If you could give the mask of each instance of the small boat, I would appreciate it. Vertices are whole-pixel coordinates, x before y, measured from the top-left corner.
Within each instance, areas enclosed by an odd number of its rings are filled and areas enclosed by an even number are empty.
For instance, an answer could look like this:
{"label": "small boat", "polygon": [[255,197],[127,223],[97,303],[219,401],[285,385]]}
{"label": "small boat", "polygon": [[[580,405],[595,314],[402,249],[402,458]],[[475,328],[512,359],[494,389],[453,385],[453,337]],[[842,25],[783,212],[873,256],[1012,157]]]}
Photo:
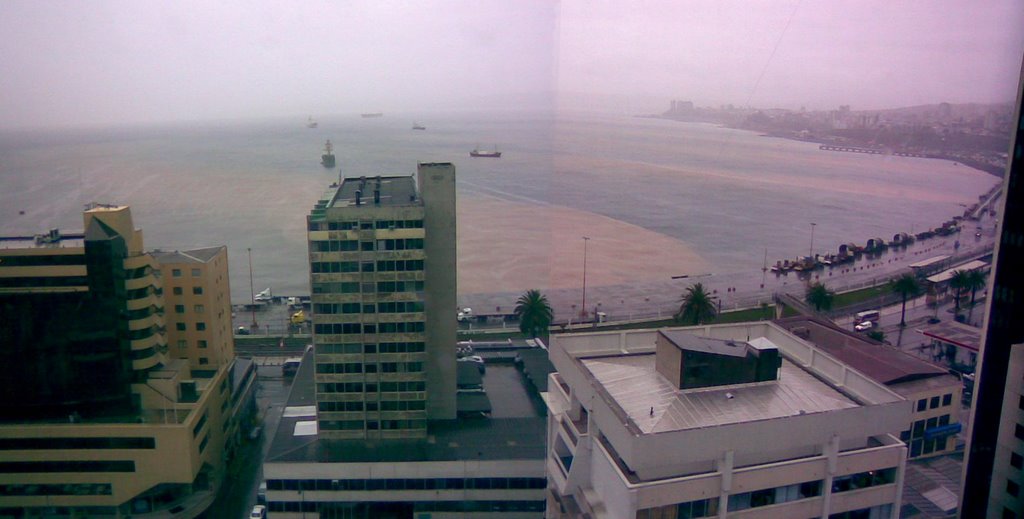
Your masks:
{"label": "small boat", "polygon": [[313,129],[318,127],[318,123],[310,116],[309,115],[306,125],[307,128],[309,128]]}
{"label": "small boat", "polygon": [[470,154],[471,157],[496,158],[500,158],[502,154],[501,152],[496,150],[492,151],[486,151],[480,150],[478,146],[477,148],[471,151]]}
{"label": "small boat", "polygon": [[383,117],[384,114],[380,112],[376,112],[372,113],[364,113],[360,114],[362,118],[376,118]]}
{"label": "small boat", "polygon": [[333,153],[333,147],[331,142],[327,139],[324,149],[324,153],[322,156],[321,164],[327,168],[332,168],[336,165],[335,156]]}
{"label": "small boat", "polygon": [[421,125],[418,123],[414,123],[412,127],[413,130],[426,130],[426,127]]}

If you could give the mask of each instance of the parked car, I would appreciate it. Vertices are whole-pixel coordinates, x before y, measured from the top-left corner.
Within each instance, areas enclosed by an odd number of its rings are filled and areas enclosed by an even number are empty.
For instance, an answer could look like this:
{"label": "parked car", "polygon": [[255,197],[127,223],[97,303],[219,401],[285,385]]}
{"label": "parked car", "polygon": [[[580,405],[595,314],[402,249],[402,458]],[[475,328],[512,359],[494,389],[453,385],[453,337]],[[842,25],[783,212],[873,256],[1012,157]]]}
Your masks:
{"label": "parked car", "polygon": [[266,519],[267,516],[266,511],[266,507],[263,505],[255,505],[252,510],[250,514],[250,519]]}
{"label": "parked car", "polygon": [[859,323],[854,327],[855,331],[866,331],[870,330],[874,327],[875,323],[872,321],[864,321]]}
{"label": "parked car", "polygon": [[466,322],[470,321],[473,317],[473,310],[469,307],[465,307],[458,310],[457,316],[457,322]]}

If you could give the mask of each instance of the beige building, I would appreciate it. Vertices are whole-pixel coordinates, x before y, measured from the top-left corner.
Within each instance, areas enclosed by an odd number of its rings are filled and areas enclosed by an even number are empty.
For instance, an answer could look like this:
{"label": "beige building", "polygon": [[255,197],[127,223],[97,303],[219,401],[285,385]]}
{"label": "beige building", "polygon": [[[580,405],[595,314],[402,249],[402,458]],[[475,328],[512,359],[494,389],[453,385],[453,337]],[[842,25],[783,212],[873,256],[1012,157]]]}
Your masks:
{"label": "beige building", "polygon": [[[134,228],[128,207],[95,205],[84,212],[84,233],[65,235],[56,230],[34,237],[0,238],[0,343],[4,344],[1,382],[5,397],[0,422],[0,517],[195,517],[211,504],[224,477],[224,440],[238,430],[229,415],[245,408],[235,397],[230,358],[221,357],[203,369],[168,353],[165,328],[181,321],[166,310],[157,261],[143,249],[142,232]],[[227,290],[226,259],[219,248],[221,289],[207,276],[199,276],[194,283],[212,295]],[[229,325],[230,314],[212,313],[209,326],[215,331]],[[230,333],[211,348],[222,355],[232,352]]]}
{"label": "beige building", "polygon": [[313,342],[315,346],[317,423],[320,436],[333,439],[390,438],[425,438],[429,419],[455,419],[455,320],[451,314],[456,305],[455,169],[451,164],[419,164],[417,178],[406,176],[347,178],[334,185],[321,197],[308,217],[308,232],[312,303]]}
{"label": "beige building", "polygon": [[899,433],[900,439],[908,444],[908,457],[915,458],[948,454],[956,450],[957,436],[961,429],[959,418],[962,398],[962,381],[939,366],[923,361],[891,347],[867,340],[858,334],[842,329],[827,321],[810,317],[798,316],[775,321],[778,325],[833,356],[843,363],[891,389],[913,404],[909,422],[902,427]]}
{"label": "beige building", "polygon": [[170,357],[187,359],[196,369],[214,369],[228,364],[234,360],[233,335],[231,328],[231,306],[228,279],[227,247],[221,246],[184,251],[156,251],[152,253],[159,266],[168,317],[167,335]]}
{"label": "beige building", "polygon": [[670,329],[605,332],[553,336],[549,355],[558,372],[551,375],[545,399],[549,408],[547,473],[549,484],[547,517],[667,518],[732,517],[813,518],[894,518],[898,516],[907,447],[889,432],[903,429],[910,414],[910,404],[888,388],[851,369],[832,356],[769,322]]}

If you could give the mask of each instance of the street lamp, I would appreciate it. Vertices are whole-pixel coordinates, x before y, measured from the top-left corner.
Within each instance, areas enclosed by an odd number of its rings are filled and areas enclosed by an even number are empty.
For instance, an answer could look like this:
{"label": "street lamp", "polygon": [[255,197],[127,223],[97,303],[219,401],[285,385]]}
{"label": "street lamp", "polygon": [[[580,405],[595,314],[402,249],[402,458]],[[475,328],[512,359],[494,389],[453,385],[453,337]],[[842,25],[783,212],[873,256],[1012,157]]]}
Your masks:
{"label": "street lamp", "polygon": [[581,305],[581,316],[586,316],[586,283],[587,261],[587,248],[590,237],[583,236],[584,244],[583,276],[582,304]]}
{"label": "street lamp", "polygon": [[813,247],[814,231],[816,224],[815,222],[811,222],[810,225],[810,239],[809,256],[813,259],[814,254],[813,253]]}
{"label": "street lamp", "polygon": [[252,261],[251,248],[247,248],[250,279],[251,305],[252,317],[252,321],[251,328],[257,328],[258,324],[256,320],[256,310],[254,295],[253,272],[252,265]]}

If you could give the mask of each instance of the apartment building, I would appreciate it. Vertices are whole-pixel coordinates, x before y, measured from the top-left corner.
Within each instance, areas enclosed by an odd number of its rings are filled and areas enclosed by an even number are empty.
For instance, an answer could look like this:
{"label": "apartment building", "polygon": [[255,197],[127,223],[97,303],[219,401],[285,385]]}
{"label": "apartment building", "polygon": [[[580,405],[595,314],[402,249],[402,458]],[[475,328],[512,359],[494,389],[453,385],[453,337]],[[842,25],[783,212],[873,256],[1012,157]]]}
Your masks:
{"label": "apartment building", "polygon": [[456,307],[455,226],[455,168],[450,164],[419,164],[416,176],[387,176],[346,178],[335,184],[321,197],[308,217],[308,229],[313,337],[317,378],[316,391],[318,432],[323,438],[346,439],[424,438],[428,419],[454,419],[456,415],[455,390],[455,320],[451,314]]}
{"label": "apartment building", "polygon": [[836,358],[774,324],[758,323],[552,336],[550,355],[557,372],[552,374],[545,397],[549,411],[547,471],[549,483],[547,517],[670,518],[721,517],[828,518],[893,518],[898,517],[907,447],[892,434],[908,424],[911,404],[887,387],[846,366]]}
{"label": "apartment building", "polygon": [[[188,360],[168,355],[165,328],[181,321],[166,311],[158,261],[144,250],[142,232],[134,227],[129,207],[92,204],[83,214],[84,233],[61,234],[57,229],[37,236],[0,238],[0,365],[0,386],[5,396],[0,414],[0,517],[196,517],[211,504],[224,477],[225,442],[230,433],[231,413],[248,408],[237,396],[229,358],[204,369],[194,369]],[[218,351],[231,352],[231,336],[221,340]],[[214,318],[210,326],[224,325]]]}

